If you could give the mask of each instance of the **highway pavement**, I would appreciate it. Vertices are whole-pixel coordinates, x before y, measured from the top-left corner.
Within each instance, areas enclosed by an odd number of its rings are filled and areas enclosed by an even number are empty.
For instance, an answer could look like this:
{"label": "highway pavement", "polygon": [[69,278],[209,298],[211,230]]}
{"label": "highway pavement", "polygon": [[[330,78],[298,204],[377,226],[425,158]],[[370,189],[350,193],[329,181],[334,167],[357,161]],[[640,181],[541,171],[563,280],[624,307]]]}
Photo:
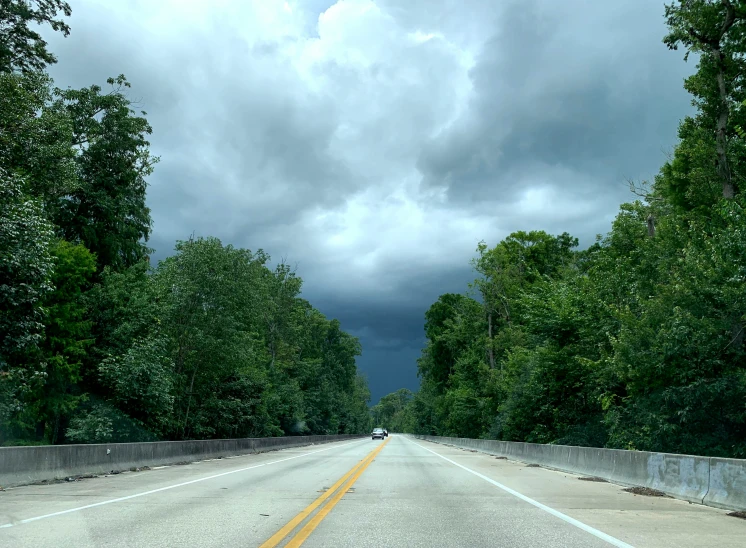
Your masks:
{"label": "highway pavement", "polygon": [[367,438],[159,468],[55,484],[18,487],[0,491],[0,546],[17,547],[298,547],[525,547],[667,547],[710,546],[733,547],[746,545],[746,520],[726,516],[728,512],[667,498],[634,495],[611,483],[580,481],[578,476],[529,466],[487,455],[391,434],[384,442]]}

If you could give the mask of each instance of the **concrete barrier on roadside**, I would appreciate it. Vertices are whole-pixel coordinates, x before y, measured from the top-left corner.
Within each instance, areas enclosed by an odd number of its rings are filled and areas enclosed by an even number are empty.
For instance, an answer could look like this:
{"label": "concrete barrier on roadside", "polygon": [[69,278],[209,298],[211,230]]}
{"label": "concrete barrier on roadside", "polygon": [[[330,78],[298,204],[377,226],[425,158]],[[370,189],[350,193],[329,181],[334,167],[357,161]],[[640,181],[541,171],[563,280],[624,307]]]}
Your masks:
{"label": "concrete barrier on roadside", "polygon": [[730,510],[746,510],[746,460],[611,449],[458,438],[417,435],[416,438],[506,457],[511,460],[541,465],[547,468],[588,476],[598,477],[620,485],[647,487],[661,491],[675,498]]}
{"label": "concrete barrier on roadside", "polygon": [[98,475],[148,466],[165,465],[221,457],[231,456],[367,437],[367,435],[333,435],[227,439],[152,442],[10,447],[0,447],[0,486],[6,487],[91,474]]}
{"label": "concrete barrier on roadside", "polygon": [[746,460],[736,459],[710,458],[710,474],[709,491],[704,499],[704,503],[711,506],[727,509],[746,510]]}

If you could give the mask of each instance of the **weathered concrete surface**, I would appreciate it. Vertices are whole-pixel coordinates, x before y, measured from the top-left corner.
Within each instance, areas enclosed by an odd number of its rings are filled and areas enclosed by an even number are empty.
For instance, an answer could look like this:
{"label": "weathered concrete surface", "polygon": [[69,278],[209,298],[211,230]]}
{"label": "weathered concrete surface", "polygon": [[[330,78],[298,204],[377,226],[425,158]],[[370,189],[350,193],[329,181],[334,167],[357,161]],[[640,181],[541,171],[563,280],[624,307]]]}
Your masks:
{"label": "weathered concrete surface", "polygon": [[303,436],[157,442],[15,447],[0,447],[0,486],[22,485],[43,480],[50,480],[92,474],[96,475],[146,466],[153,466],[258,452],[366,437],[362,435],[330,435],[326,436]]}
{"label": "weathered concrete surface", "polygon": [[704,504],[720,508],[746,510],[746,460],[732,459],[710,458],[710,474],[709,491],[704,500]]}
{"label": "weathered concrete surface", "polygon": [[504,456],[517,461],[536,464],[552,469],[590,476],[596,476],[621,485],[649,487],[683,500],[731,510],[746,510],[746,461],[686,455],[555,445],[550,445],[475,439],[428,436],[417,435],[416,438],[457,447],[473,449],[490,454]]}

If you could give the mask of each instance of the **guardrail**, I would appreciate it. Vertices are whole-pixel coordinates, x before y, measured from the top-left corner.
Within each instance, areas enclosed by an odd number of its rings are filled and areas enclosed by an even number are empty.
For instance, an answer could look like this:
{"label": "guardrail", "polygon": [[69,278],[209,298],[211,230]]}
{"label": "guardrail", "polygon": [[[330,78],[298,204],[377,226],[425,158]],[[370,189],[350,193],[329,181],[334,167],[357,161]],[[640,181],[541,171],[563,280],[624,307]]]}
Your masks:
{"label": "guardrail", "polygon": [[659,490],[673,497],[714,507],[731,510],[746,510],[746,460],[636,451],[573,446],[551,445],[476,439],[415,435],[419,439],[506,457],[512,460],[539,465],[552,469],[588,476],[595,476],[611,482],[627,486],[641,486]]}
{"label": "guardrail", "polygon": [[0,447],[0,486],[6,487],[93,474],[98,475],[151,466],[167,465],[187,461],[192,461],[246,454],[367,437],[363,435],[292,436],[286,437],[226,439],[129,443]]}

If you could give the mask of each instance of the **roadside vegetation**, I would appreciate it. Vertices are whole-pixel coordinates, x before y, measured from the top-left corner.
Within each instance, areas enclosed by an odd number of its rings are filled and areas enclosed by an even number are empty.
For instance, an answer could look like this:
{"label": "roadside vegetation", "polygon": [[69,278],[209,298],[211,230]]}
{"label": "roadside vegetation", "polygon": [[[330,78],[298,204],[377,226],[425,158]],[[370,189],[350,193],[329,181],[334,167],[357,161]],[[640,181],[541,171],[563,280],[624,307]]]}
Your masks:
{"label": "roadside vegetation", "polygon": [[63,0],[10,0],[0,3],[0,445],[112,442],[367,432],[371,425],[368,384],[356,369],[355,358],[362,351],[358,340],[341,330],[339,322],[327,318],[301,297],[302,280],[284,263],[271,269],[268,254],[225,245],[215,238],[191,238],[176,242],[170,257],[156,265],[149,264],[152,223],[146,200],[147,181],[158,161],[149,150],[150,127],[146,117],[127,96],[131,84],[121,75],[83,89],[58,89],[44,69],[57,61],[36,30],[38,22],[66,35],[71,31],[64,20],[71,10]]}
{"label": "roadside vegetation", "polygon": [[582,251],[571,234],[551,235],[541,231],[515,232],[496,245],[479,244],[473,266],[478,277],[464,294],[442,294],[425,315],[426,346],[418,363],[421,387],[412,397],[386,396],[379,405],[380,423],[405,425],[412,432],[464,437],[658,451],[746,458],[746,355],[744,345],[746,302],[746,135],[745,91],[746,4],[732,0],[690,0],[674,2],[664,9],[669,31],[663,41],[669,48],[697,58],[696,72],[684,82],[697,112],[680,122],[677,146],[653,181],[632,185],[636,200],[621,205],[610,232]]}

